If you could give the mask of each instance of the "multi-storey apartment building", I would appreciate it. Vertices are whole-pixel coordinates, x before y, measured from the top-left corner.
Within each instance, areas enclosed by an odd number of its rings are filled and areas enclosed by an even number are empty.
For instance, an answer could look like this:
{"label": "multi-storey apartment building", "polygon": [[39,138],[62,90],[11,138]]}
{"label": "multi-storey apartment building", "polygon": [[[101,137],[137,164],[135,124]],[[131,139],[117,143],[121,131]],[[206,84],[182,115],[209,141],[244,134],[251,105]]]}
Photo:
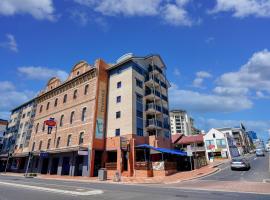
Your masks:
{"label": "multi-storey apartment building", "polygon": [[3,142],[4,138],[3,138],[5,134],[7,128],[8,122],[7,120],[0,119],[0,152],[1,152],[3,144]]}
{"label": "multi-storey apartment building", "polygon": [[24,170],[28,154],[28,148],[32,130],[33,120],[35,113],[36,106],[35,99],[33,99],[16,108],[11,111],[10,121],[9,121],[3,144],[2,153],[5,157],[8,157],[8,152],[13,154],[12,159],[10,159],[11,170],[15,171],[19,170]]}
{"label": "multi-storey apartment building", "polygon": [[[66,81],[62,82],[57,78],[53,78],[49,80],[46,87],[36,98],[37,104],[37,109],[34,121],[34,126],[30,143],[32,155],[30,166],[30,171],[45,174],[71,175],[80,176],[93,176],[101,166],[104,147],[104,134],[106,111],[107,79],[107,64],[101,60],[97,60],[93,66],[83,61],[76,64],[71,71]],[[47,119],[55,123],[55,126],[46,123]]]}
{"label": "multi-storey apartment building", "polygon": [[170,112],[170,119],[171,131],[172,135],[178,134],[182,134],[186,136],[200,133],[200,131],[194,127],[194,119],[190,117],[189,116],[185,110],[173,110],[171,111]]}
{"label": "multi-storey apartment building", "polygon": [[[140,153],[136,151],[136,146],[140,144],[147,144],[156,147],[163,147],[170,148],[171,143],[170,138],[169,115],[168,110],[168,90],[169,84],[166,78],[166,68],[160,56],[154,55],[143,57],[136,57],[131,54],[127,54],[118,59],[117,63],[111,66],[108,70],[109,78],[107,123],[106,132],[106,149],[107,153],[106,168],[113,168],[118,170],[129,176],[133,175],[136,167],[136,155]],[[118,166],[112,167],[113,163]]]}

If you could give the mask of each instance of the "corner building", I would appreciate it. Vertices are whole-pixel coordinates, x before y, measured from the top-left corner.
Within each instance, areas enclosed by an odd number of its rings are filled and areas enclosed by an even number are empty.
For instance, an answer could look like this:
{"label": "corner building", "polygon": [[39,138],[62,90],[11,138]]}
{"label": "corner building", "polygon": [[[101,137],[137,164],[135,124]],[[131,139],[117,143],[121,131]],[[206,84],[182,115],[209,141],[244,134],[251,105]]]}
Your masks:
{"label": "corner building", "polygon": [[[40,93],[36,99],[37,103],[37,107],[33,131],[30,143],[32,155],[30,166],[30,171],[45,174],[49,174],[81,176],[93,176],[97,175],[97,171],[102,165],[103,152],[105,143],[104,134],[106,111],[107,79],[107,75],[106,70],[108,66],[103,60],[96,60],[94,67],[83,61],[76,64],[73,68],[66,81],[62,83],[58,78],[53,78],[49,80],[45,89]],[[56,124],[49,135],[48,127],[44,122],[50,118],[54,118]]]}
{"label": "corner building", "polygon": [[[121,172],[122,176],[149,176],[149,170],[140,170],[139,163],[147,164],[149,162],[136,162],[142,160],[146,156],[144,150],[136,148],[139,145],[149,145],[156,147],[171,148],[171,141],[168,106],[168,91],[169,83],[166,78],[166,67],[159,55],[152,55],[144,57],[137,57],[130,54],[126,54],[118,59],[116,63],[108,68],[109,79],[108,94],[107,129],[106,130],[106,150],[107,154],[105,166],[110,177],[117,171]],[[143,172],[146,174],[141,174]]]}

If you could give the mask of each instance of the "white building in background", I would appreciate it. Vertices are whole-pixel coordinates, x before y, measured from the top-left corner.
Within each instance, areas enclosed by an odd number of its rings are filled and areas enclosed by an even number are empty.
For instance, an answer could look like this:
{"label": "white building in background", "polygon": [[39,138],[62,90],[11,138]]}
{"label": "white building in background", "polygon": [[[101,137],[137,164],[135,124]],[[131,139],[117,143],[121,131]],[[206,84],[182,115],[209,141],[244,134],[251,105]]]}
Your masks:
{"label": "white building in background", "polygon": [[185,110],[173,110],[171,111],[170,112],[170,119],[171,131],[172,135],[177,134],[182,134],[187,136],[190,135],[199,134],[200,131],[194,127],[194,119],[189,116]]}
{"label": "white building in background", "polygon": [[239,152],[235,144],[234,139],[229,135],[231,134],[224,133],[216,129],[213,128],[207,132],[204,136],[204,142],[206,150],[206,156],[209,161],[210,157],[219,158],[227,158],[232,159],[230,158],[239,156]]}

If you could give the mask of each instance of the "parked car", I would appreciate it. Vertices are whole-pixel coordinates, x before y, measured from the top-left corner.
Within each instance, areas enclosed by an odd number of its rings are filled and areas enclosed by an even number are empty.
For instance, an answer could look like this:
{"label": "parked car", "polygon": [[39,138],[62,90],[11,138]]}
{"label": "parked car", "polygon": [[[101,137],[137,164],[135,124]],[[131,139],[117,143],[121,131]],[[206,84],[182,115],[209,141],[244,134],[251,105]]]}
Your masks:
{"label": "parked car", "polygon": [[242,157],[236,157],[232,159],[231,164],[231,170],[241,169],[248,170],[250,169],[250,164],[248,160]]}
{"label": "parked car", "polygon": [[264,150],[260,148],[261,149],[256,149],[256,156],[265,156]]}
{"label": "parked car", "polygon": [[256,152],[255,149],[251,149],[249,153],[254,154]]}

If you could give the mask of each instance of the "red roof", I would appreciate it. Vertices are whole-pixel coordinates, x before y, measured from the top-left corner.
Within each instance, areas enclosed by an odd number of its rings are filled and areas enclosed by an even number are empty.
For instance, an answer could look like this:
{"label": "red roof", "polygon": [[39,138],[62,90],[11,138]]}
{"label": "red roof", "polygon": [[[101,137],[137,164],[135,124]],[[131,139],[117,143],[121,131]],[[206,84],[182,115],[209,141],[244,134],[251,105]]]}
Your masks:
{"label": "red roof", "polygon": [[201,134],[197,134],[199,135],[185,136],[184,136],[176,143],[179,144],[187,144],[198,143],[202,143],[203,141],[203,136],[205,135]]}
{"label": "red roof", "polygon": [[171,138],[173,144],[177,143],[180,139],[182,136],[183,138],[183,134],[180,134],[179,133],[172,135]]}

